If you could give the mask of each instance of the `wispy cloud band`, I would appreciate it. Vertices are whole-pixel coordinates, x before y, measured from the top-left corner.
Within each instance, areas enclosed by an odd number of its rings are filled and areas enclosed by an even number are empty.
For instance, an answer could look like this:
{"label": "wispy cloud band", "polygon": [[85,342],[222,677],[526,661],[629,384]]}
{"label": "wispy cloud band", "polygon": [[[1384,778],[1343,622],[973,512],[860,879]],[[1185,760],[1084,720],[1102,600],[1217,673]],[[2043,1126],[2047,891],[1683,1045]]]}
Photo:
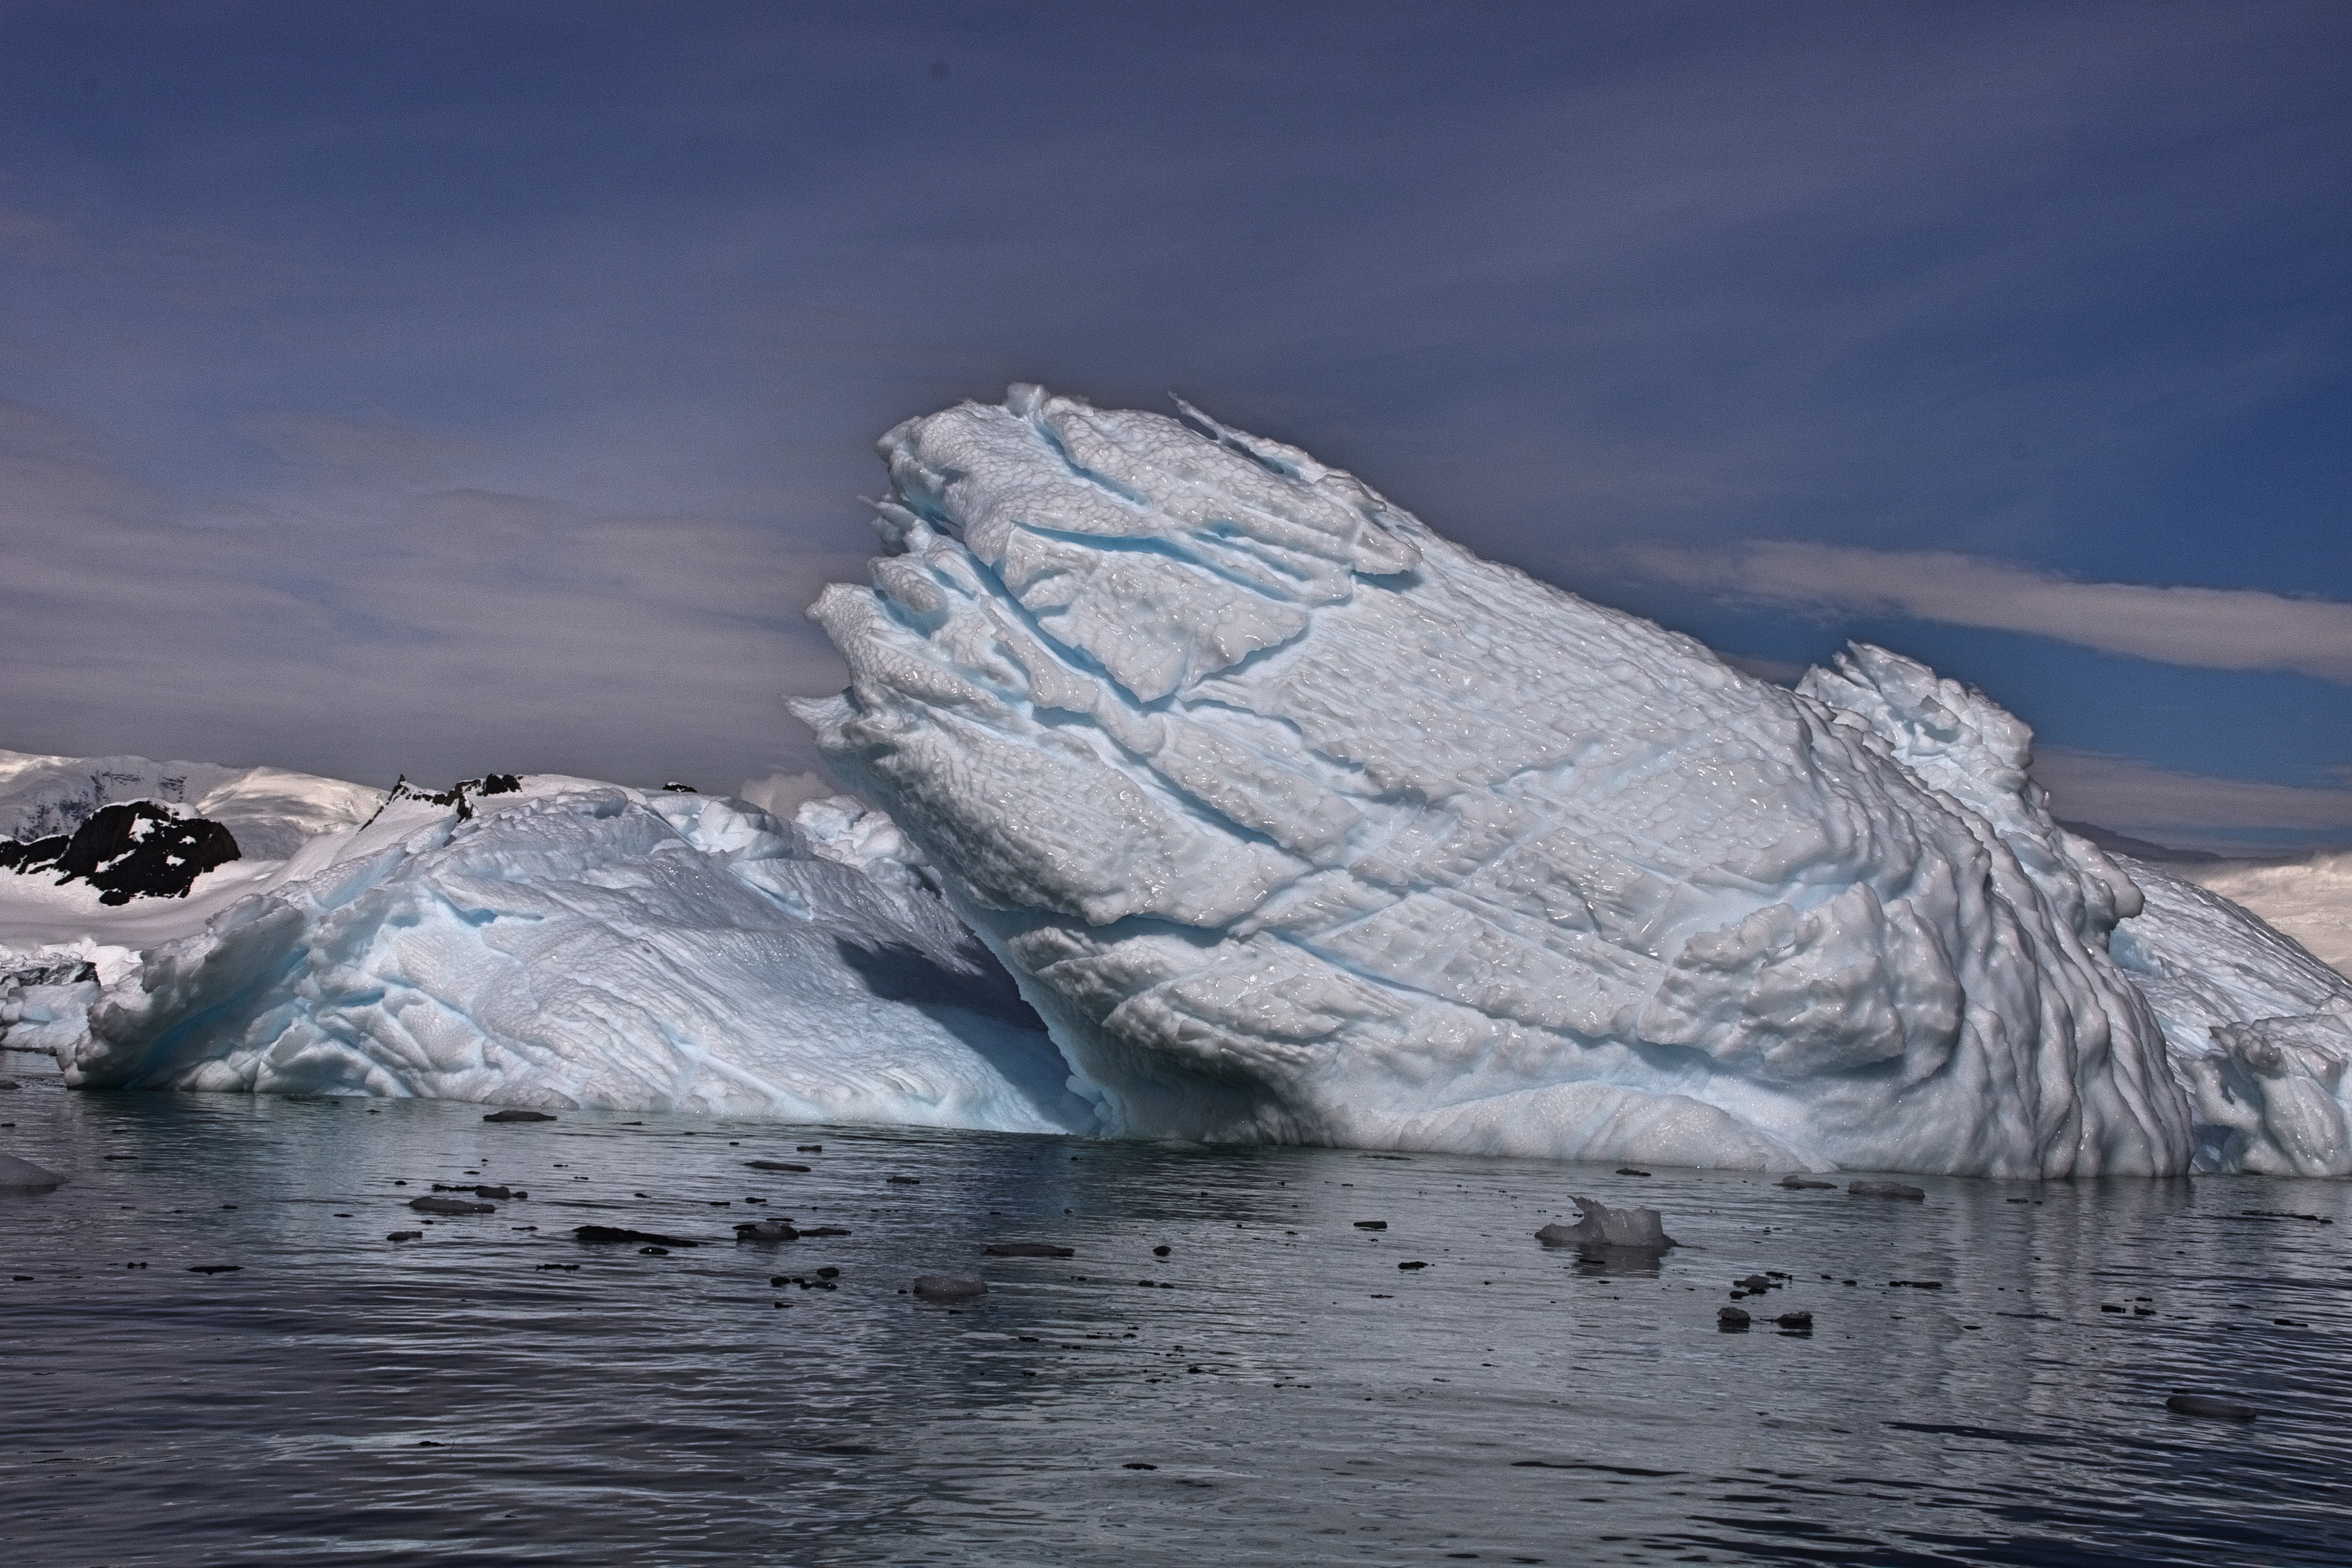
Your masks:
{"label": "wispy cloud band", "polygon": [[2228,853],[2273,853],[2313,843],[2352,843],[2352,789],[2309,788],[2169,771],[2137,759],[2063,749],[2046,749],[2038,755],[2032,771],[2049,792],[2057,815],[2182,847]]}
{"label": "wispy cloud band", "polygon": [[2045,637],[2110,653],[2210,669],[2292,671],[2352,686],[2352,604],[2253,590],[2079,581],[2011,563],[1947,552],[1890,552],[1790,541],[1753,541],[1716,550],[1630,545],[1621,552],[1626,569],[1642,578],[1695,588],[1728,600],[1827,614],[1889,616]]}

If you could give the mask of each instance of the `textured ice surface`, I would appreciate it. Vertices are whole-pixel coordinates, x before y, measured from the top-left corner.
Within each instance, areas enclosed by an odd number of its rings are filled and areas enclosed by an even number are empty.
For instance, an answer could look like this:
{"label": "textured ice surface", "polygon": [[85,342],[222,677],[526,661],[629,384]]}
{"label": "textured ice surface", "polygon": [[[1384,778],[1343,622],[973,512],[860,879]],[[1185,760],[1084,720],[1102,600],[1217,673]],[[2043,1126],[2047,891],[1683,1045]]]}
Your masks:
{"label": "textured ice surface", "polygon": [[2178,1072],[2195,1097],[2199,1168],[2287,1175],[2352,1176],[2352,983],[2239,906],[2154,864],[2127,859],[2124,863],[2146,896],[2146,911],[2118,927],[2110,949],[2151,1002],[2161,1020]]}
{"label": "textured ice surface", "polygon": [[0,1042],[15,1051],[57,1053],[74,1046],[86,1035],[88,1008],[97,1001],[105,984],[137,973],[139,956],[126,948],[101,943],[87,937],[21,950],[0,947]]}
{"label": "textured ice surface", "polygon": [[2190,1159],[2191,1113],[2153,1015],[2105,952],[2106,932],[2139,895],[2095,847],[2058,829],[2023,774],[2028,733],[2012,718],[1905,659],[1862,648],[1794,694],[1740,675],[1693,641],[1479,560],[1306,453],[1210,423],[1099,410],[1023,386],[1001,408],[971,405],[900,426],[883,440],[892,481],[871,588],[831,587],[814,610],[853,671],[842,698],[801,706],[830,760],[924,849],[955,904],[1022,981],[1112,1132],[1769,1168],[1855,1167],[2020,1175],[2179,1171]]}
{"label": "textured ice surface", "polygon": [[[880,875],[814,854],[807,836],[738,801],[537,777],[521,793],[478,799],[472,821],[425,801],[399,801],[370,826],[312,840],[284,866],[278,881],[220,910],[201,931],[154,948],[89,1007],[89,1035],[58,1049],[68,1080],[81,1085],[429,1096],[538,1107],[669,1108],[798,1119],[1047,1131],[1089,1128],[1092,1113],[1062,1087],[1066,1070],[1004,977],[909,866],[892,860]],[[845,802],[825,807],[825,825],[882,867],[891,833]]]}

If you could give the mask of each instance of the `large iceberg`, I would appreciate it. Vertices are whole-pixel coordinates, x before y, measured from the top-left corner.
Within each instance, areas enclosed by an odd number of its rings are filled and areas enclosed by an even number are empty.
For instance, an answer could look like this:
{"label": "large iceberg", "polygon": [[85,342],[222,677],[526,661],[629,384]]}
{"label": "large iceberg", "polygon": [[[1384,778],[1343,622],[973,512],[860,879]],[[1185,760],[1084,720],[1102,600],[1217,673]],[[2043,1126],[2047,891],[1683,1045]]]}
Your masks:
{"label": "large iceberg", "polygon": [[853,670],[846,693],[800,706],[835,768],[866,797],[807,801],[789,824],[746,802],[546,776],[391,795],[302,775],[0,752],[0,818],[18,839],[86,831],[108,812],[233,820],[247,857],[192,876],[187,896],[100,909],[99,890],[0,875],[0,1008],[6,1046],[52,1051],[74,1084],[443,1097],[531,1107],[667,1108],[775,1118],[1413,1149],[1769,1169],[1856,1168],[2033,1176],[2227,1171],[2352,1175],[2352,984],[2236,905],[2065,829],[2029,775],[2031,731],[1983,695],[1886,650],[1857,645],[1788,690],[1744,676],[1689,639],[1475,558],[1341,471],[1205,418],[1114,413],[1018,387],[1003,407],[963,406],[895,429],[872,588],[832,587],[814,608]]}
{"label": "large iceberg", "polygon": [[851,801],[812,802],[790,826],[740,801],[537,776],[460,810],[431,796],[394,800],[369,823],[310,839],[258,888],[211,915],[202,930],[145,951],[139,964],[79,978],[87,1027],[60,1014],[61,984],[26,987],[49,1012],[34,1020],[73,1085],[433,1097],[532,1107],[657,1108],[838,1122],[882,1122],[1047,1131],[1091,1130],[1092,1110],[1065,1089],[1066,1067],[1004,975],[941,904],[919,860],[887,822]]}
{"label": "large iceberg", "polygon": [[1860,647],[1791,693],[1739,673],[1692,640],[1474,557],[1343,471],[1209,419],[1111,411],[1017,386],[1002,407],[971,405],[903,424],[882,442],[891,478],[871,587],[832,586],[812,610],[852,669],[846,693],[800,706],[834,769],[893,816],[940,870],[948,898],[1021,982],[1110,1132],[1766,1168],[1855,1167],[2031,1176],[2183,1171],[2195,1152],[2194,1115],[2155,1013],[2105,950],[2141,894],[2105,854],[2058,827],[2024,773],[2029,732],[1997,707],[1898,657]]}

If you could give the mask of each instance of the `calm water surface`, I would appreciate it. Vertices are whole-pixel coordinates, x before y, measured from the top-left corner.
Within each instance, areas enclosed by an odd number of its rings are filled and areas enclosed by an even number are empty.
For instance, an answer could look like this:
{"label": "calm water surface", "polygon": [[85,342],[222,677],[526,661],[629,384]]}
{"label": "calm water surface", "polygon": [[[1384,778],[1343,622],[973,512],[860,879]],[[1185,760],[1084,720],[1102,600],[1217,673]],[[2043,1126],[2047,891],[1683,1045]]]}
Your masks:
{"label": "calm water surface", "polygon": [[[11,1564],[249,1563],[2346,1563],[2351,1204],[2343,1185],[2251,1179],[2046,1184],[1923,1180],[1925,1205],[1781,1190],[1764,1178],[1332,1151],[1239,1151],[569,1112],[555,1123],[495,1126],[467,1105],[68,1092],[9,1066],[25,1088],[0,1095],[0,1147],[73,1173],[57,1194],[0,1198],[0,1552]],[[1577,1194],[1657,1205],[1684,1246],[1654,1270],[1606,1275],[1531,1240]],[[507,1183],[530,1196],[427,1226],[404,1205],[434,1183]],[[1789,1274],[1744,1335],[1716,1327],[1730,1280],[1759,1269]],[[730,1223],[766,1214],[850,1229],[848,1237],[737,1245]],[[991,1293],[958,1310],[902,1294],[916,1274],[981,1269]],[[589,1222],[702,1240],[660,1257],[572,1239]],[[2263,1409],[2252,1425],[2170,1415],[2171,1392],[2223,1393]],[[1021,1238],[1074,1247],[1073,1259],[982,1259],[984,1244]],[[1810,1338],[1774,1331],[1770,1314],[1811,1310]],[[837,1268],[835,1289],[770,1282]],[[746,1159],[800,1161],[809,1173],[751,1172]]]}

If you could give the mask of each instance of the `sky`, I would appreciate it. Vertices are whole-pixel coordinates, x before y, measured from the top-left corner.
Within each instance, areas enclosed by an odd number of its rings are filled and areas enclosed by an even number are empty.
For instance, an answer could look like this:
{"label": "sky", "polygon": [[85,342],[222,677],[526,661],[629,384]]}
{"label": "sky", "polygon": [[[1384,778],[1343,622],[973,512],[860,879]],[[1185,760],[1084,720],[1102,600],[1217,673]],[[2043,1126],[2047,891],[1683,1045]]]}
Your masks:
{"label": "sky", "polygon": [[2352,842],[2352,12],[2343,4],[264,4],[0,1],[0,747],[275,765],[373,782],[541,771],[730,790],[816,766],[784,697],[837,689],[843,669],[802,613],[823,584],[863,575],[878,435],[897,421],[1028,379],[1107,405],[1166,408],[1171,393],[1348,468],[1472,549],[1684,630],[1782,680],[1856,637],[1923,658],[2025,717],[2060,815],[2177,846],[2243,853]]}

